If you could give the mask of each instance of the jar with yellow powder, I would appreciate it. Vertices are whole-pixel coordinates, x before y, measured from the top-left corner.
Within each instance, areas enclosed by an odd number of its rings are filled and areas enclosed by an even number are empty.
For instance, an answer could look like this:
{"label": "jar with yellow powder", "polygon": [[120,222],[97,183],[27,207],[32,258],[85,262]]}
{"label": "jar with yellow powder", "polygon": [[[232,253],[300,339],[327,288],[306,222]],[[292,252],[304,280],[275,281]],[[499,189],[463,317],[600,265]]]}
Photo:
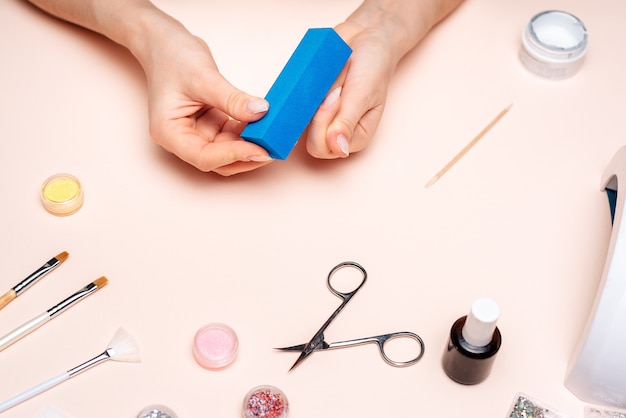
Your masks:
{"label": "jar with yellow powder", "polygon": [[41,196],[43,204],[47,211],[55,215],[62,216],[71,215],[80,209],[83,203],[84,195],[80,181],[75,177],[69,174],[62,173],[51,176],[44,182],[41,188]]}

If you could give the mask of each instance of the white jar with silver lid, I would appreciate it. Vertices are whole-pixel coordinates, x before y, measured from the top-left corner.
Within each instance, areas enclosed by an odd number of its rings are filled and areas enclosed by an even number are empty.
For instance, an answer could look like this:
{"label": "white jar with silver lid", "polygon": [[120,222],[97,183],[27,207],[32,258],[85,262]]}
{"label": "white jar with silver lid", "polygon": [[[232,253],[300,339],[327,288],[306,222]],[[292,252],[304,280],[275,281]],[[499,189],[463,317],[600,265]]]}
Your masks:
{"label": "white jar with silver lid", "polygon": [[569,78],[577,72],[582,64],[582,60],[587,50],[588,39],[587,30],[582,21],[575,16],[567,12],[555,10],[548,10],[535,15],[524,29],[522,35],[522,46],[520,50],[520,59],[527,69],[535,74],[548,79],[556,80]]}

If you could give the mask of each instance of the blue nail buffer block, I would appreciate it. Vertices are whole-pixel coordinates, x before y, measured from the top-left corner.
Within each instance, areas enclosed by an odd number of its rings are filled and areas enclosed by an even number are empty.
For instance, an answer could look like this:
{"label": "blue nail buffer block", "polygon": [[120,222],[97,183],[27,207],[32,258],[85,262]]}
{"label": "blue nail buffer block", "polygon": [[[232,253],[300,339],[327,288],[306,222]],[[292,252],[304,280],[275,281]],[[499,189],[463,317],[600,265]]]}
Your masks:
{"label": "blue nail buffer block", "polygon": [[327,94],[330,88],[347,62],[352,50],[332,28],[314,28],[308,30],[265,97],[271,106],[263,118],[247,125],[240,136],[266,149],[273,159],[286,159]]}

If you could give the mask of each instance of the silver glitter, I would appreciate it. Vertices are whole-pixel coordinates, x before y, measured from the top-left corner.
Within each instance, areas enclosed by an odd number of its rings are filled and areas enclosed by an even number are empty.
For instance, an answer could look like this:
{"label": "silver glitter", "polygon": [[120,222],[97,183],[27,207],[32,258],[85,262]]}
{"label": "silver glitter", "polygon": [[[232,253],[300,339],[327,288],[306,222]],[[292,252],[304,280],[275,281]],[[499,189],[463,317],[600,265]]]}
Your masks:
{"label": "silver glitter", "polygon": [[522,393],[517,393],[506,418],[568,418],[568,415],[562,413],[548,406],[544,403],[540,401]]}
{"label": "silver glitter", "polygon": [[139,416],[138,418],[174,418],[166,412],[163,412],[157,409],[153,409],[153,410],[148,411]]}
{"label": "silver glitter", "polygon": [[167,407],[159,405],[154,405],[145,408],[139,412],[138,418],[177,418],[177,415]]}
{"label": "silver glitter", "polygon": [[522,396],[519,396],[516,403],[513,407],[509,418],[548,418],[548,410],[536,405],[531,400],[526,398]]}

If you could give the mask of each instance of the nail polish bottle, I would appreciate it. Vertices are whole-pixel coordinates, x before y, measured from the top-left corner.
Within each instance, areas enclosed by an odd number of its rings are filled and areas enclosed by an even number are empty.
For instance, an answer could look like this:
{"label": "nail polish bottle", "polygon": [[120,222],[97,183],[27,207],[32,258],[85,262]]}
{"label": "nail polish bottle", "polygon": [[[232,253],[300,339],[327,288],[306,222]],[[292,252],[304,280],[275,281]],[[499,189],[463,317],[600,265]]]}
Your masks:
{"label": "nail polish bottle", "polygon": [[479,298],[473,304],[469,314],[458,319],[451,328],[449,341],[442,358],[442,366],[447,375],[453,380],[459,383],[468,385],[480,383],[487,378],[490,373],[494,361],[501,344],[501,335],[496,323],[500,313],[499,306],[492,300],[488,298]]}

